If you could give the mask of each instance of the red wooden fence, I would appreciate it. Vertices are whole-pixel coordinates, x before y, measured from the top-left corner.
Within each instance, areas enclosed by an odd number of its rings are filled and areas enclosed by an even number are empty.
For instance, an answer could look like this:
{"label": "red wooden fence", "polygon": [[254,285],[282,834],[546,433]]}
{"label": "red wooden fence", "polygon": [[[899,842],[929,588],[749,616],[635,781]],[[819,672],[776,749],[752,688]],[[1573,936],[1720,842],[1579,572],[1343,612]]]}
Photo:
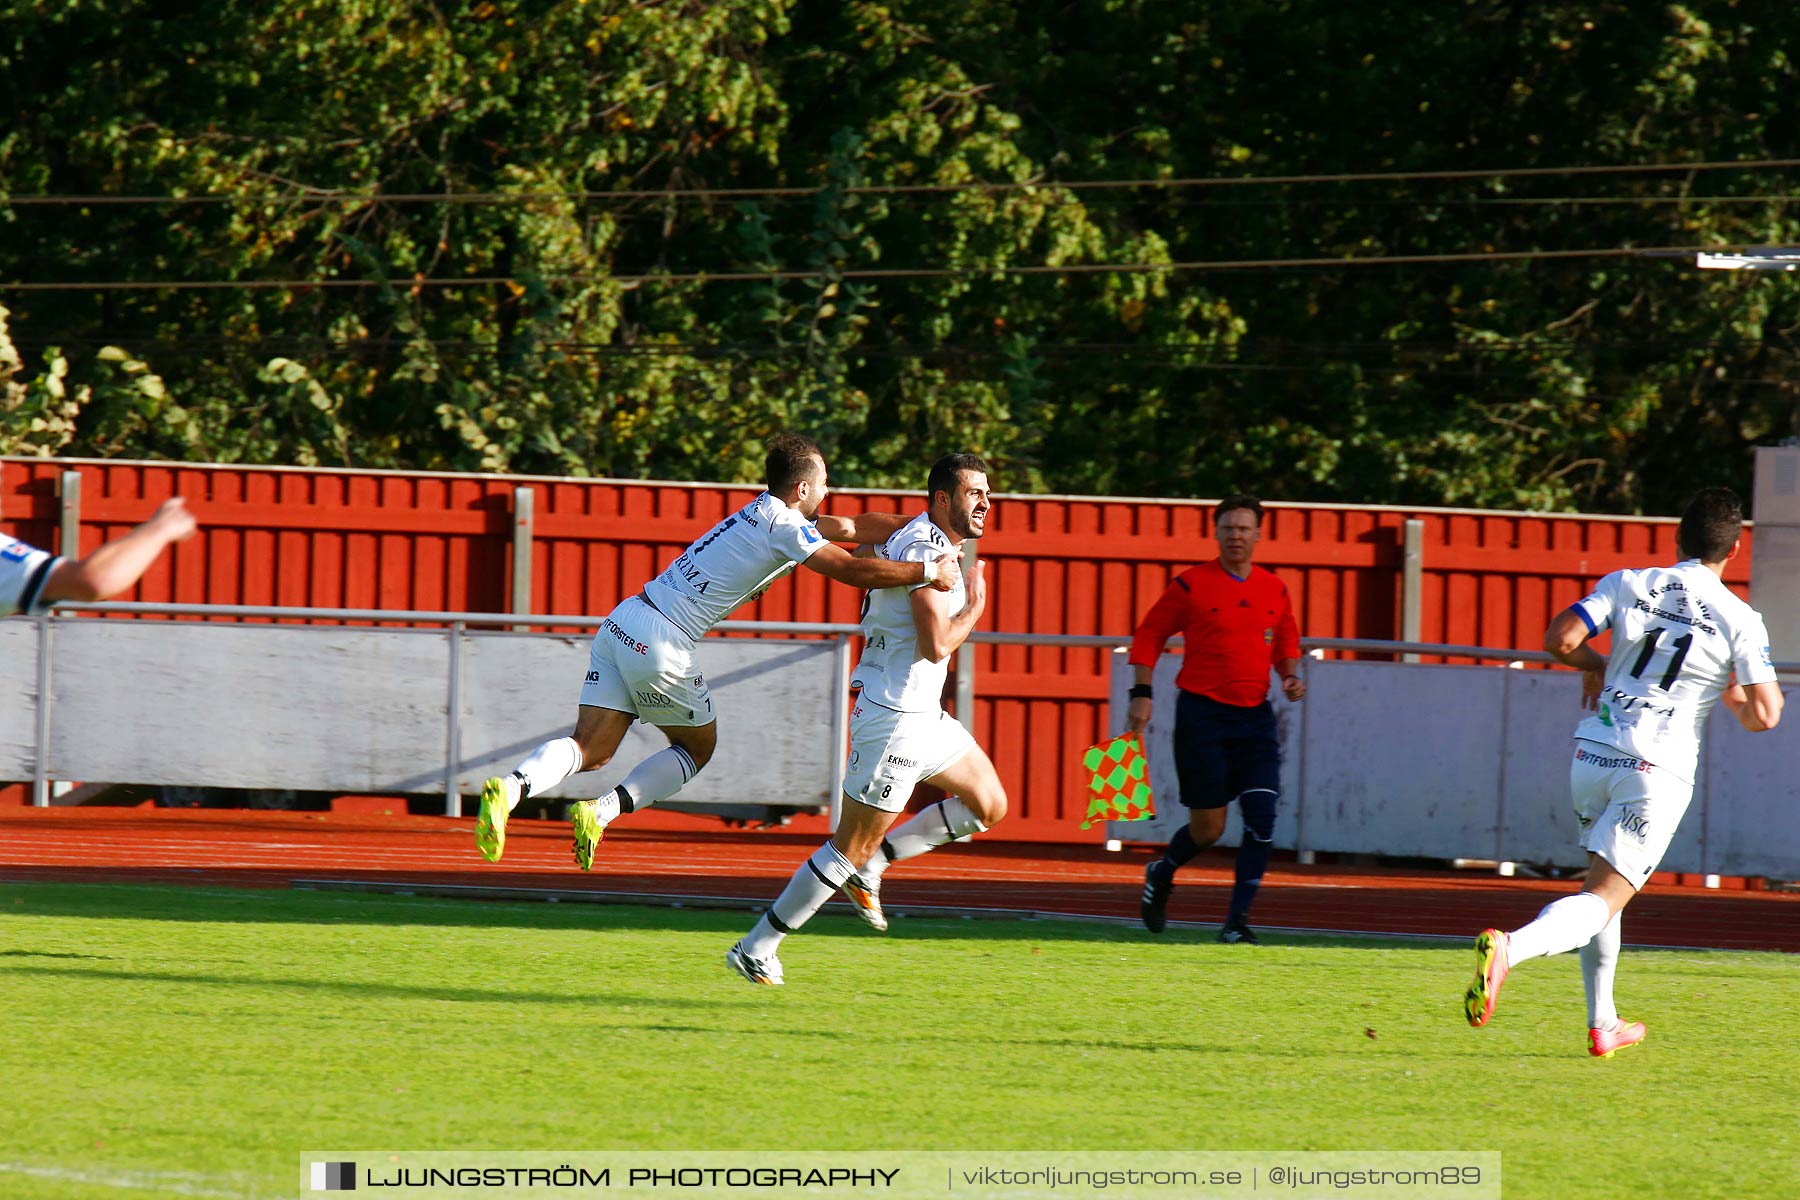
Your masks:
{"label": "red wooden fence", "polygon": [[[170,494],[187,496],[204,530],[153,568],[130,599],[172,602],[502,612],[602,613],[643,583],[700,532],[756,495],[757,487],[548,478],[366,472],[84,460],[0,459],[0,529],[46,548],[59,548],[59,479],[68,470],[81,475],[79,545],[83,554],[142,520]],[[1422,640],[1535,649],[1547,621],[1610,569],[1675,559],[1673,520],[1277,503],[1270,506],[1257,559],[1289,584],[1304,637],[1399,638],[1404,522],[1422,521]],[[1206,502],[1001,495],[979,550],[988,565],[990,604],[985,630],[1126,636],[1175,571],[1216,554]],[[984,645],[977,648],[975,734],[996,762],[1013,802],[1013,816],[995,833],[1031,839],[1093,838],[1074,824],[1086,801],[1078,751],[1107,734],[1107,651]],[[735,615],[741,619],[853,622],[861,594],[801,571]],[[518,487],[534,490],[530,603],[515,607],[511,571],[514,495]],[[920,493],[834,491],[827,511],[919,510]],[[1750,557],[1735,558],[1726,579],[1747,595]],[[573,706],[578,663],[567,682]]]}

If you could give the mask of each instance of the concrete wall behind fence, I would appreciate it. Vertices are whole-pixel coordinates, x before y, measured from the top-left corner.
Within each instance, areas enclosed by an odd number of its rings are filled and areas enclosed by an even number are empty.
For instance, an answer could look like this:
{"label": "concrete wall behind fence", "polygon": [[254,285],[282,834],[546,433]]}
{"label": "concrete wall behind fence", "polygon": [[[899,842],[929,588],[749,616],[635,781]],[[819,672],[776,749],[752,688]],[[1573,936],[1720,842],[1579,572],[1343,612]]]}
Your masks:
{"label": "concrete wall behind fence", "polygon": [[[1572,672],[1516,670],[1501,666],[1465,666],[1339,660],[1306,662],[1307,696],[1299,705],[1276,701],[1283,752],[1283,796],[1274,839],[1278,848],[1409,857],[1474,858],[1576,867],[1586,862],[1570,800],[1569,773],[1574,728],[1581,718],[1579,677]],[[1800,777],[1800,741],[1782,733],[1750,735],[1719,707],[1707,726],[1692,802],[1661,865],[1664,871],[1800,878],[1800,825],[1789,819],[1795,779]],[[1165,842],[1186,820],[1170,747],[1176,658],[1171,654],[1158,663],[1153,718],[1147,745],[1157,814],[1153,821],[1109,824],[1109,837]],[[1120,660],[1115,663],[1112,684],[1115,710],[1123,713],[1132,671]],[[1235,846],[1242,834],[1235,805],[1220,843]]]}
{"label": "concrete wall behind fence", "polygon": [[[569,661],[586,662],[587,638],[543,634],[229,623],[97,620],[70,616],[0,622],[0,778],[32,779],[39,763],[37,677],[45,638],[50,652],[45,774],[52,779],[146,784],[474,796],[489,775],[506,772],[539,743],[568,733],[579,679],[566,670]],[[832,725],[809,714],[828,711],[838,687],[835,642],[757,639],[709,645],[708,681],[716,702],[737,714],[720,732],[716,769],[702,771],[681,795],[685,803],[811,809],[829,804],[838,776]],[[668,744],[659,734],[634,726],[613,762],[550,790],[549,797],[591,797],[619,781],[635,762]]]}
{"label": "concrete wall behind fence", "polygon": [[[425,610],[605,613],[702,531],[756,495],[757,487],[524,477],[420,474],[31,459],[0,459],[0,530],[57,549],[67,527],[84,553],[143,519],[169,494],[188,496],[205,525],[205,535],[175,549],[130,598],[172,602],[373,607]],[[1535,648],[1547,620],[1612,568],[1673,557],[1673,521],[1319,505],[1273,505],[1258,558],[1289,584],[1304,633],[1316,637],[1400,638],[1406,522],[1419,520],[1419,639],[1446,643]],[[1124,635],[1178,570],[1216,554],[1207,502],[1000,495],[981,552],[989,564],[990,604],[984,629],[1020,632]],[[1106,650],[986,645],[977,647],[974,726],[1013,798],[1014,814],[996,835],[1090,841],[1076,825],[1086,805],[1079,751],[1108,734]],[[735,615],[748,620],[855,621],[861,595],[802,570]],[[923,494],[836,490],[828,511],[919,510]],[[544,688],[572,696],[584,660],[571,649],[566,688],[546,678]],[[1751,559],[1735,559],[1727,581],[1747,593]]]}

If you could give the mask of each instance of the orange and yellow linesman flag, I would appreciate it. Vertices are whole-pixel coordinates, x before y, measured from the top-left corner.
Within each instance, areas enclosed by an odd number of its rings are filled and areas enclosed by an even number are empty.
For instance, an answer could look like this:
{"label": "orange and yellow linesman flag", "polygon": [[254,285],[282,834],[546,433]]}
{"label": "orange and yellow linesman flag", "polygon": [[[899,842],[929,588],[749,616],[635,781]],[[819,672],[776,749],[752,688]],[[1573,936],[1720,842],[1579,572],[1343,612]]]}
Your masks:
{"label": "orange and yellow linesman flag", "polygon": [[1140,734],[1128,733],[1090,747],[1084,753],[1083,764],[1093,772],[1088,808],[1080,827],[1087,829],[1096,820],[1136,821],[1150,819],[1155,815],[1147,760]]}

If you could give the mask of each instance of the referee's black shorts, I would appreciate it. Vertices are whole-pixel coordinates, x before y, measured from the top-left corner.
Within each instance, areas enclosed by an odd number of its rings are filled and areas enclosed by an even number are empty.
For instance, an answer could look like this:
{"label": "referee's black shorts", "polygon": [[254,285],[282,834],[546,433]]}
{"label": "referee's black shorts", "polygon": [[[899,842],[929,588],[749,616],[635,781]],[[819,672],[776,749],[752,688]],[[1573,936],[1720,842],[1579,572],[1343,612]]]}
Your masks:
{"label": "referee's black shorts", "polygon": [[1246,792],[1259,789],[1280,794],[1280,747],[1273,707],[1267,700],[1249,707],[1231,705],[1184,690],[1178,695],[1173,748],[1181,803],[1189,808],[1210,809],[1222,807]]}

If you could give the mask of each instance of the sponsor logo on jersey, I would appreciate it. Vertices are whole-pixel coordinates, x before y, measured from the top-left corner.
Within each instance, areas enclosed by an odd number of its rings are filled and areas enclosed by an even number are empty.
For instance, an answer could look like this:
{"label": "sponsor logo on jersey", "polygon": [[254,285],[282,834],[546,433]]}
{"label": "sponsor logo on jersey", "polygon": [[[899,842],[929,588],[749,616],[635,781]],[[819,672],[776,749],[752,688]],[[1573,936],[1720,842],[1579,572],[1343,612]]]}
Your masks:
{"label": "sponsor logo on jersey", "polygon": [[1274,632],[1272,628],[1265,628],[1263,635],[1263,639],[1266,645],[1271,645],[1273,640]]}
{"label": "sponsor logo on jersey", "polygon": [[686,583],[697,594],[704,595],[712,582],[704,578],[701,571],[694,563],[692,552],[680,556],[663,575],[664,582],[675,588],[677,578]]}
{"label": "sponsor logo on jersey", "polygon": [[600,681],[600,672],[596,670],[590,670],[586,672],[586,683],[596,683]]}
{"label": "sponsor logo on jersey", "polygon": [[[1677,709],[1675,705],[1657,705],[1647,698],[1634,696],[1617,686],[1606,689],[1612,704],[1616,705],[1620,714],[1631,714],[1635,709],[1658,716],[1672,717],[1676,715]],[[1606,704],[1602,703],[1602,723],[1610,726],[1614,723]]]}
{"label": "sponsor logo on jersey", "polygon": [[0,543],[0,559],[11,561],[23,561],[30,552],[30,548],[27,544],[14,540],[7,540]]}
{"label": "sponsor logo on jersey", "polygon": [[1772,650],[1770,646],[1766,645],[1761,648],[1760,656],[1762,664],[1766,666],[1773,666]]}
{"label": "sponsor logo on jersey", "polygon": [[1642,599],[1636,599],[1633,604],[1634,609],[1649,615],[1687,625],[1709,634],[1719,633],[1717,627],[1700,618],[1654,606]]}
{"label": "sponsor logo on jersey", "polygon": [[801,528],[802,536],[805,542],[810,543],[819,542],[821,538],[814,525],[808,523]]}

